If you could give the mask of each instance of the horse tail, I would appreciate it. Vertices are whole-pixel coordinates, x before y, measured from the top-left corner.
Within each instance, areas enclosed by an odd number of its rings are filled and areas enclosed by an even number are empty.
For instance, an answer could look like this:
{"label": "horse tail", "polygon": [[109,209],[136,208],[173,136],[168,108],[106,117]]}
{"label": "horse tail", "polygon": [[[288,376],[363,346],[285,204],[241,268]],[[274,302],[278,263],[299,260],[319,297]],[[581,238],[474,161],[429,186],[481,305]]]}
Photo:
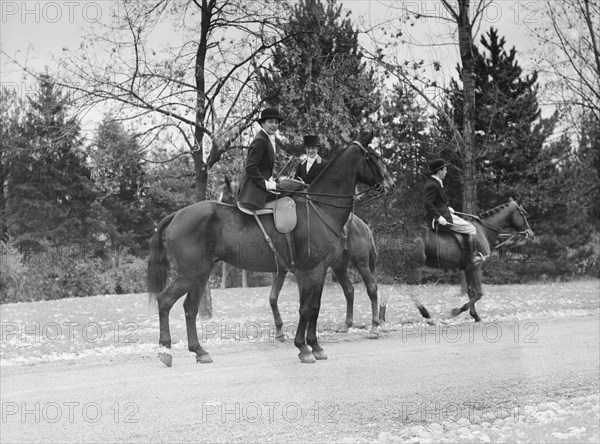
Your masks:
{"label": "horse tail", "polygon": [[163,233],[167,226],[170,224],[176,213],[173,213],[162,220],[157,227],[151,239],[150,246],[150,256],[147,271],[147,284],[149,292],[149,303],[156,301],[158,295],[165,287],[169,273],[170,267],[163,241]]}

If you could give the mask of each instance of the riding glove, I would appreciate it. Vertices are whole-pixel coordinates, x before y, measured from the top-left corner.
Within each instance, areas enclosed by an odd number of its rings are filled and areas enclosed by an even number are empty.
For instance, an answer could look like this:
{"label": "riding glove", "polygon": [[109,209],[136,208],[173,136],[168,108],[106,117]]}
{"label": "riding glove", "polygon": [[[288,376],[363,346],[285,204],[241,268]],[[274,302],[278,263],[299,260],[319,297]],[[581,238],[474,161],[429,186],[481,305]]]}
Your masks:
{"label": "riding glove", "polygon": [[268,179],[270,180],[265,181],[265,185],[267,190],[275,190],[277,185],[275,181],[272,179]]}

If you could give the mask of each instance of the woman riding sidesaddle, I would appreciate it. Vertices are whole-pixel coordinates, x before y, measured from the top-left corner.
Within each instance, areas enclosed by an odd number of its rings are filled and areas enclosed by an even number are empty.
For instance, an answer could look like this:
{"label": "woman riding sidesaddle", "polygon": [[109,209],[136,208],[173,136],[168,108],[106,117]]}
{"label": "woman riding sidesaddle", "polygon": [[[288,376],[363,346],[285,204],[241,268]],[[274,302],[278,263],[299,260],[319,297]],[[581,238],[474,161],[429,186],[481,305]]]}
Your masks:
{"label": "woman riding sidesaddle", "polygon": [[472,224],[456,215],[451,207],[448,206],[443,184],[443,180],[447,173],[447,166],[450,165],[440,158],[429,161],[430,175],[424,185],[423,192],[427,226],[436,231],[450,231],[467,235],[468,255],[470,262],[475,266],[480,264],[483,260],[483,256],[477,250],[476,228]]}

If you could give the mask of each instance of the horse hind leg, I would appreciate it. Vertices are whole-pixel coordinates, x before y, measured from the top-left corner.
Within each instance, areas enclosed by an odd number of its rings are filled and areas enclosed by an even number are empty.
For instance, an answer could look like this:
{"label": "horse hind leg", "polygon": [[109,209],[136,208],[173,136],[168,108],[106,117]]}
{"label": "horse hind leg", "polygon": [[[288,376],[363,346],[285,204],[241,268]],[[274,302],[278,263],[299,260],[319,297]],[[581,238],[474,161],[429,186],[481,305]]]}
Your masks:
{"label": "horse hind leg", "polygon": [[284,282],[285,280],[286,272],[287,271],[283,270],[278,273],[273,273],[273,282],[271,288],[270,296],[269,300],[273,315],[276,330],[275,335],[275,339],[281,342],[285,342],[285,336],[282,329],[283,323],[279,310],[278,305],[278,298]]}
{"label": "horse hind leg", "polygon": [[469,300],[467,303],[460,307],[455,308],[451,310],[451,316],[454,317],[462,313],[468,309],[475,322],[480,322],[481,320],[475,308],[475,304],[482,296],[482,288],[481,284],[482,276],[481,267],[468,266],[465,270],[465,276],[468,290]]}
{"label": "horse hind leg", "polygon": [[348,274],[348,260],[342,260],[333,266],[332,265],[332,270],[335,275],[338,282],[342,288],[346,301],[346,317],[344,325],[340,331],[346,334],[353,325],[354,288]]}
{"label": "horse hind leg", "polygon": [[206,278],[197,283],[187,295],[183,305],[185,314],[187,336],[188,342],[188,350],[196,354],[196,361],[199,363],[213,363],[212,359],[209,353],[203,349],[199,342],[196,323],[198,313],[199,303],[202,297],[206,297],[204,290],[208,278]]}
{"label": "horse hind leg", "polygon": [[193,287],[193,282],[188,278],[180,275],[164,290],[158,295],[157,299],[159,314],[159,326],[160,330],[159,339],[159,358],[166,366],[171,367],[172,363],[171,342],[171,338],[169,320],[170,311],[175,302],[185,294],[191,291]]}
{"label": "horse hind leg", "polygon": [[378,339],[379,335],[378,331],[380,326],[379,316],[378,295],[378,289],[368,264],[357,264],[357,268],[363,280],[371,303],[372,321],[371,329],[367,336],[368,339]]}
{"label": "horse hind leg", "polygon": [[435,323],[427,309],[423,304],[419,296],[418,296],[416,288],[420,288],[422,269],[422,265],[415,263],[408,263],[406,274],[406,279],[409,289],[408,289],[410,298],[422,316],[428,324],[432,325]]}

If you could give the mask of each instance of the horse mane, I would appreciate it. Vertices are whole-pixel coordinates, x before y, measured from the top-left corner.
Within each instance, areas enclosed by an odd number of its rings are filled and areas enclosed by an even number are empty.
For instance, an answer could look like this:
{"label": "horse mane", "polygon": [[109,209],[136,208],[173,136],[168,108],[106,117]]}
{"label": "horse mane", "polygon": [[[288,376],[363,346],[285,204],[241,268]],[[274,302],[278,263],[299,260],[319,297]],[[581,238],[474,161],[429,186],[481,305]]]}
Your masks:
{"label": "horse mane", "polygon": [[479,218],[487,218],[497,213],[501,210],[506,207],[511,203],[509,202],[497,206],[491,209],[479,214],[478,215]]}

